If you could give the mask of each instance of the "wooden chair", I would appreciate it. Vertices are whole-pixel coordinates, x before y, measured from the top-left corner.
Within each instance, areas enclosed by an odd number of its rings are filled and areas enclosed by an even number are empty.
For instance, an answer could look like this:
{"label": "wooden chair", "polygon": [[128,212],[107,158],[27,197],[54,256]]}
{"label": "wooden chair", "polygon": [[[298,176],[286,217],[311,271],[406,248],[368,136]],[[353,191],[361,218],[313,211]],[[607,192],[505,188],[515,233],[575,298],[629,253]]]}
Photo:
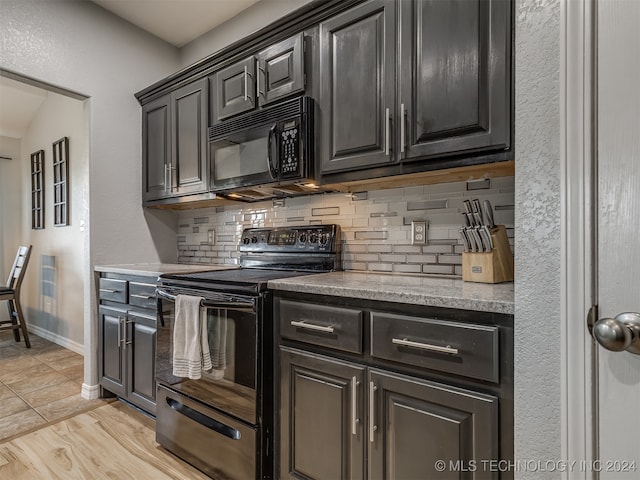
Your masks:
{"label": "wooden chair", "polygon": [[20,295],[20,289],[29,260],[31,252],[32,245],[27,246],[20,246],[8,278],[6,287],[0,286],[0,300],[8,302],[8,307],[10,320],[0,321],[0,331],[7,330],[13,330],[15,341],[20,343],[20,334],[19,330],[22,330],[26,347],[30,348],[30,343],[27,329],[23,313],[21,308],[19,299]]}

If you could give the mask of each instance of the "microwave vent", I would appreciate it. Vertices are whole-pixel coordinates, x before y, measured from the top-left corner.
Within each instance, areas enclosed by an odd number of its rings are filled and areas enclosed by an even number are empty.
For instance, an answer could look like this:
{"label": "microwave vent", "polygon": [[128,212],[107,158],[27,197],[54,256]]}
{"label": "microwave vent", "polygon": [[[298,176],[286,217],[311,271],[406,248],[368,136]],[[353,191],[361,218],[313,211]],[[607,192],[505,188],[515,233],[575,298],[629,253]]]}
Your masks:
{"label": "microwave vent", "polygon": [[223,121],[216,125],[209,127],[208,137],[210,142],[227,136],[236,133],[256,127],[272,124],[304,113],[309,110],[312,101],[310,97],[298,97],[293,99],[272,107],[266,108],[249,113],[236,118]]}

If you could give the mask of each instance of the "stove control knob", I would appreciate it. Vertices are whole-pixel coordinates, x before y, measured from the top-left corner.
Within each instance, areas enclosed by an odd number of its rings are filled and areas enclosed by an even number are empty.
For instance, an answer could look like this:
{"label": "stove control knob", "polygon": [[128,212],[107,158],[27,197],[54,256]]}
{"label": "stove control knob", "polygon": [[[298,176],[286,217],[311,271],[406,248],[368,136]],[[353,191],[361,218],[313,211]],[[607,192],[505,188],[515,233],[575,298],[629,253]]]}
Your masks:
{"label": "stove control knob", "polygon": [[310,243],[316,243],[317,241],[317,235],[315,234],[311,234],[309,239]]}
{"label": "stove control knob", "polygon": [[242,243],[246,245],[250,243],[250,238],[248,237],[244,237],[242,241],[244,242]]}
{"label": "stove control knob", "polygon": [[307,234],[305,233],[301,233],[299,236],[299,240],[301,243],[305,243],[307,240]]}
{"label": "stove control knob", "polygon": [[320,244],[322,245],[326,245],[328,241],[328,235],[324,234],[322,234],[319,239]]}
{"label": "stove control knob", "polygon": [[255,242],[256,244],[258,240],[257,237],[253,236],[251,239],[251,243],[255,244]]}

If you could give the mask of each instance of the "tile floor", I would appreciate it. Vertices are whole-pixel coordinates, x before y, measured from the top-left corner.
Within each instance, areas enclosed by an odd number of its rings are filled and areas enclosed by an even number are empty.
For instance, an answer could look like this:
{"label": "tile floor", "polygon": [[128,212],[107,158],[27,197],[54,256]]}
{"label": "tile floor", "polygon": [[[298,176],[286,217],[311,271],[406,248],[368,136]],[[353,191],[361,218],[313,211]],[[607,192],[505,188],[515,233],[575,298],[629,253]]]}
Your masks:
{"label": "tile floor", "polygon": [[16,343],[11,332],[0,332],[0,443],[67,417],[106,404],[106,400],[85,400],[80,395],[83,378],[83,356],[32,334],[30,335],[31,349],[26,349],[24,342]]}

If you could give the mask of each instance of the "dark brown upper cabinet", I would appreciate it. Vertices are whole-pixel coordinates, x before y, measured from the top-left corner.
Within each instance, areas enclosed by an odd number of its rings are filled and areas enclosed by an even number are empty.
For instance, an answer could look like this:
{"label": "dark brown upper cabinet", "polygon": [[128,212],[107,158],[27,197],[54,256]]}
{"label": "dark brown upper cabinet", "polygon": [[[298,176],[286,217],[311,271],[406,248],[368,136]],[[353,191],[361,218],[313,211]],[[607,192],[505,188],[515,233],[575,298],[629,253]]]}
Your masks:
{"label": "dark brown upper cabinet", "polygon": [[207,130],[208,82],[206,78],[191,83],[173,92],[172,97],[172,134],[173,156],[171,168],[169,175],[173,192],[180,195],[204,192],[208,190],[207,143]]}
{"label": "dark brown upper cabinet", "polygon": [[153,101],[144,105],[142,110],[143,144],[143,201],[147,202],[189,194],[206,192],[208,188],[207,147],[207,124],[208,82],[206,78],[193,82]]}
{"label": "dark brown upper cabinet", "polygon": [[392,115],[395,109],[394,93],[395,83],[395,30],[396,26],[395,3],[385,0],[372,0],[359,5],[320,24],[320,99],[322,139],[321,171],[327,173],[364,168],[395,162],[392,143]]}
{"label": "dark brown upper cabinet", "polygon": [[213,123],[216,123],[227,118],[255,108],[256,104],[256,61],[253,55],[216,72],[213,77],[214,81],[212,85],[213,94],[212,95],[212,103]]}
{"label": "dark brown upper cabinet", "polygon": [[399,43],[400,47],[398,72],[399,104],[396,114],[400,121],[398,134],[401,159],[407,160],[491,149],[506,149],[509,145],[510,127],[510,4],[506,0],[405,0],[399,2]]}
{"label": "dark brown upper cabinet", "polygon": [[143,202],[170,197],[168,168],[171,164],[171,95],[168,94],[142,106],[142,135],[143,143],[142,148],[143,160],[142,164],[143,170]]}
{"label": "dark brown upper cabinet", "polygon": [[[370,0],[356,6],[320,24],[320,102],[322,118],[322,159],[321,170],[323,175],[340,174],[368,169],[375,176],[403,173],[402,168],[419,160],[427,163],[453,156],[473,156],[480,152],[494,152],[507,149],[510,145],[511,107],[510,49],[511,43],[510,2],[506,0]],[[369,178],[362,171],[356,179]],[[396,164],[393,171],[381,169]],[[341,181],[351,179],[341,174]]]}
{"label": "dark brown upper cabinet", "polygon": [[277,43],[259,52],[257,56],[258,68],[256,79],[258,100],[260,106],[268,104],[275,101],[304,91],[305,85],[304,50],[304,35],[302,32],[294,36]]}

